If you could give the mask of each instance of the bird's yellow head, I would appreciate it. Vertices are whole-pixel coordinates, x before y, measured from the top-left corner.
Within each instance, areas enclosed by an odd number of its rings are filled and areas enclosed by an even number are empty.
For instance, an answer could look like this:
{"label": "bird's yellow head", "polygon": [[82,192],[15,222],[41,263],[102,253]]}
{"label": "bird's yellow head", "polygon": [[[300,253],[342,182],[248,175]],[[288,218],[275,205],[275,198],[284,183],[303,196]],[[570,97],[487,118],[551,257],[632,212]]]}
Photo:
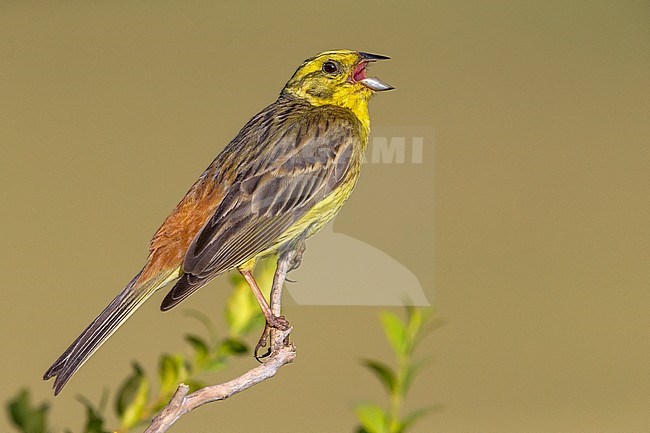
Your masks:
{"label": "bird's yellow head", "polygon": [[390,90],[394,88],[378,79],[366,76],[366,68],[369,63],[390,58],[385,56],[347,50],[336,50],[321,53],[305,61],[296,71],[284,88],[281,94],[289,94],[303,99],[316,106],[329,105],[336,105],[350,109],[363,121],[368,118],[367,105],[372,94],[377,91]]}

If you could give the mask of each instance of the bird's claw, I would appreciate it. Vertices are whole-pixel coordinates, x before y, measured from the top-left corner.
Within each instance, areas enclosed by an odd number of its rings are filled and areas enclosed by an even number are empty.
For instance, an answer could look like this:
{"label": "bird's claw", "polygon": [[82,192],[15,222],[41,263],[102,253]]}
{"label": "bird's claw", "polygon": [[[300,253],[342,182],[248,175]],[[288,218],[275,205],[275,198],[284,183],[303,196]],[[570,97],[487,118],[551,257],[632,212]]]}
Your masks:
{"label": "bird's claw", "polygon": [[[265,358],[271,355],[272,349],[270,342],[271,330],[276,329],[282,331],[287,331],[291,326],[284,316],[271,316],[271,318],[267,320],[262,334],[255,347],[254,354],[255,359],[260,363]],[[265,348],[267,345],[267,341],[270,347],[266,351],[266,352],[260,355],[259,352],[261,348]],[[283,343],[288,344],[288,338]]]}
{"label": "bird's claw", "polygon": [[259,353],[260,349],[267,346],[267,341],[270,336],[270,327],[266,324],[263,332],[255,347],[254,354],[255,359],[259,362],[263,362],[261,360],[267,357],[271,354],[270,348],[266,350],[266,352],[260,355]]}

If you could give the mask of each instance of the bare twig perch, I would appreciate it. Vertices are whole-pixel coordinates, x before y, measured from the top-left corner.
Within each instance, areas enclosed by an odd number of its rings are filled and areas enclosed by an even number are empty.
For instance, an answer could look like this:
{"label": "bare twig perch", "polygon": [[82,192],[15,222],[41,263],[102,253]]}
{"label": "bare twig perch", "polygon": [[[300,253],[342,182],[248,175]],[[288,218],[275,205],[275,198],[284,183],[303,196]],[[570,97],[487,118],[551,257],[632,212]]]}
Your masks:
{"label": "bare twig perch", "polygon": [[[275,375],[281,366],[293,362],[296,355],[294,345],[286,343],[293,328],[285,330],[272,329],[270,340],[270,354],[263,363],[234,379],[218,385],[208,386],[188,395],[189,387],[184,384],[180,384],[171,400],[167,405],[152,421],[145,433],[163,433],[183,415],[204,404],[225,399],[235,394],[245,390]],[[274,316],[280,316],[282,290],[287,272],[295,267],[295,258],[298,253],[291,251],[280,255],[270,295],[270,306]]]}

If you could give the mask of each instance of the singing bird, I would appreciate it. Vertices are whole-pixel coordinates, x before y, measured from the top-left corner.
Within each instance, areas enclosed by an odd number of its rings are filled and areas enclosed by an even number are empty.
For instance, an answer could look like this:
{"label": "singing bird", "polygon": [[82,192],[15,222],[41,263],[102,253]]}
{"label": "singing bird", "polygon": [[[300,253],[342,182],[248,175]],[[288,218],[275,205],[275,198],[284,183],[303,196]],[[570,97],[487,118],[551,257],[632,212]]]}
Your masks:
{"label": "singing bird", "polygon": [[268,324],[275,325],[278,318],[273,315],[251,273],[258,260],[289,248],[294,240],[311,236],[333,218],[350,195],[357,181],[370,131],[368,101],[375,92],[394,89],[378,79],[365,76],[368,64],[389,57],[350,50],[336,50],[321,53],[304,61],[284,87],[277,100],[253,117],[213,161],[163,223],[151,240],[147,262],[142,269],[52,365],[44,374],[45,381],[55,376],[54,391],[57,395],[72,376],[132,313],[157,290],[177,280],[162,302],[161,311],[169,310],[217,276],[235,268],[241,272],[256,296]]}

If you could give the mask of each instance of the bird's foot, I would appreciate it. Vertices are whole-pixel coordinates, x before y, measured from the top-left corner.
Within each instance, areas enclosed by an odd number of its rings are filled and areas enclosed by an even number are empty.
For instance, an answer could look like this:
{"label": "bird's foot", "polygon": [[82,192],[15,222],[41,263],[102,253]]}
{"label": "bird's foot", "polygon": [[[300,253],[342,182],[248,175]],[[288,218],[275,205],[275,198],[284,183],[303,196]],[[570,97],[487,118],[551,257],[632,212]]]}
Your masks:
{"label": "bird's foot", "polygon": [[[282,331],[287,331],[291,326],[284,316],[271,316],[266,322],[263,332],[254,350],[254,356],[257,361],[260,362],[272,353],[271,330],[276,329]],[[267,347],[267,343],[269,347],[266,352],[260,355],[259,353],[260,349]],[[288,344],[288,338],[284,340],[284,344]]]}
{"label": "bird's foot", "polygon": [[289,329],[290,328],[290,324],[289,323],[284,316],[271,316],[270,320],[267,320],[267,327],[277,329],[281,331],[285,331]]}

